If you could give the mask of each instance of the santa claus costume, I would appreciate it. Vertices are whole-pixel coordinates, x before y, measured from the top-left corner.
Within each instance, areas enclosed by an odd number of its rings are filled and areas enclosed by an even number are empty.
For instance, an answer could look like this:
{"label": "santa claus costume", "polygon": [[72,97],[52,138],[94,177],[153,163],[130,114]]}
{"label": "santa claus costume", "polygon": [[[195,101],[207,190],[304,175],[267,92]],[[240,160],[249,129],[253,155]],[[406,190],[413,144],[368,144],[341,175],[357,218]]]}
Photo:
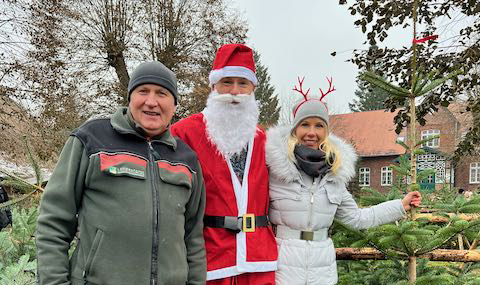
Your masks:
{"label": "santa claus costume", "polygon": [[212,90],[203,113],[193,115],[174,124],[171,129],[173,134],[187,143],[197,154],[202,168],[206,189],[206,202],[204,235],[207,254],[207,285],[248,284],[263,285],[274,284],[274,272],[277,267],[277,249],[274,236],[268,220],[268,173],[265,160],[265,132],[257,126],[259,111],[253,94],[219,94],[214,86],[224,78],[244,78],[257,85],[252,49],[242,44],[229,44],[221,47],[218,51],[209,78]]}

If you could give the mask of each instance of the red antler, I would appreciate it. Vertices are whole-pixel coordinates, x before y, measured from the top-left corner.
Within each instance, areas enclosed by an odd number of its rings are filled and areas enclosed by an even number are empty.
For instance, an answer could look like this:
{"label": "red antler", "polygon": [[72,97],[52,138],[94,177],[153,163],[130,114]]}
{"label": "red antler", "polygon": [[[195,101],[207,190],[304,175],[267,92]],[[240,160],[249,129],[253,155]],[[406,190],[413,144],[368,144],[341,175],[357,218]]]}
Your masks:
{"label": "red antler", "polygon": [[306,99],[304,100],[308,100],[307,97],[308,94],[310,90],[310,87],[305,94],[303,91],[303,87],[302,87],[304,79],[304,76],[300,81],[300,77],[298,77],[299,84],[300,88],[300,90],[298,90],[296,84],[295,87],[293,90],[298,92],[302,94],[302,96]]}
{"label": "red antler", "polygon": [[329,88],[327,92],[325,93],[324,94],[321,88],[319,88],[319,89],[321,93],[320,101],[328,94],[336,90],[332,83],[333,81],[333,80],[331,77],[330,80],[327,76],[327,80],[329,83]]}

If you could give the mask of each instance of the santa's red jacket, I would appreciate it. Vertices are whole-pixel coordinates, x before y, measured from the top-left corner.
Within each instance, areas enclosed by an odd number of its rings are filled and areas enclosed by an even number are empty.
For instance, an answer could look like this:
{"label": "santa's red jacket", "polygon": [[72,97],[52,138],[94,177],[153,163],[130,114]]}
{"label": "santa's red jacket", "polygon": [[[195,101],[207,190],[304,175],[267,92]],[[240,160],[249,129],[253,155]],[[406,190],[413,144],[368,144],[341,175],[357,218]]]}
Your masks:
{"label": "santa's red jacket", "polygon": [[[224,159],[207,137],[203,114],[195,114],[174,124],[171,128],[172,134],[179,137],[185,142],[197,153],[202,169],[206,190],[206,206],[205,215],[212,216],[241,216],[245,214],[253,214],[258,217],[268,215],[268,173],[265,161],[265,132],[257,127],[255,138],[250,141],[247,156],[243,181],[240,183],[229,161]],[[242,232],[236,233],[228,229],[205,227],[204,234],[207,256],[207,280],[219,279],[247,272],[257,272],[274,271],[277,267],[277,249],[275,239],[271,227],[257,227],[254,232]]]}

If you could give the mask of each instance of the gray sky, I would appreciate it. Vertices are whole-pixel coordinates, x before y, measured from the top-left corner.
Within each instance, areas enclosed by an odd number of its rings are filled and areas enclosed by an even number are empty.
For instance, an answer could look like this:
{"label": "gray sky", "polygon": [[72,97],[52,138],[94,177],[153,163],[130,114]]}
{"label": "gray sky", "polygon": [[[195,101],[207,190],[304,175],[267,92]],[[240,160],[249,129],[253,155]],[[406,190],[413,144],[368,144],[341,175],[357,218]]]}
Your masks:
{"label": "gray sky", "polygon": [[[326,101],[331,112],[337,114],[350,112],[348,105],[355,97],[354,92],[357,88],[356,79],[358,71],[355,65],[345,61],[351,58],[354,49],[367,49],[368,45],[363,45],[366,36],[352,24],[356,19],[349,12],[346,5],[339,6],[337,0],[230,0],[233,7],[237,8],[248,22],[249,28],[247,44],[260,52],[262,64],[268,68],[272,83],[282,103],[299,100],[301,94],[291,91],[297,82],[297,76],[305,76],[304,87],[311,88],[311,94],[319,95],[318,87],[325,91],[329,88],[325,76],[332,76],[336,91],[326,96]],[[439,46],[457,46],[458,32],[461,28],[474,22],[475,18],[469,18],[457,11],[451,11],[451,18],[445,17],[437,19],[436,23]],[[390,29],[386,41],[378,45],[382,47],[387,46],[397,48],[404,46],[411,46],[412,38],[412,27]],[[334,51],[338,52],[335,57],[329,55]],[[423,31],[420,24],[416,31]]]}
{"label": "gray sky", "polygon": [[[326,101],[332,113],[349,113],[348,104],[355,98],[357,67],[351,63],[346,62],[352,55],[354,49],[366,48],[362,44],[366,37],[353,24],[355,18],[351,16],[346,6],[338,6],[338,0],[325,0],[321,1],[305,0],[288,1],[284,0],[232,0],[232,5],[240,10],[244,17],[248,21],[249,29],[247,44],[260,52],[262,64],[268,67],[269,73],[277,94],[282,97],[293,96],[297,99],[302,95],[290,91],[297,82],[297,76],[305,76],[304,87],[311,88],[310,94],[319,95],[318,87],[326,91],[328,87],[326,76],[332,76],[336,91],[326,96]],[[388,45],[395,41],[395,45],[408,45],[411,40],[411,30],[398,31],[398,36],[393,36]],[[337,54],[334,58],[330,54],[337,50]]]}

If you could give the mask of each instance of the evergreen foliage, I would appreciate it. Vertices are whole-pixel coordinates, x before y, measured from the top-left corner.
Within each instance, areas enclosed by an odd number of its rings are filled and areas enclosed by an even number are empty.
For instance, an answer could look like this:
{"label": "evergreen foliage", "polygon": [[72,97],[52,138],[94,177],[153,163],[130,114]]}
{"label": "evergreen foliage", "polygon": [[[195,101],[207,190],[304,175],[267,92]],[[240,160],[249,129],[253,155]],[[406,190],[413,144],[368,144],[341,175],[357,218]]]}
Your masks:
{"label": "evergreen foliage", "polygon": [[[480,236],[480,219],[474,219],[470,221],[462,220],[460,214],[480,213],[480,196],[475,195],[468,199],[463,196],[458,196],[455,191],[445,185],[442,189],[430,195],[418,187],[423,196],[422,204],[430,208],[434,215],[442,215],[447,218],[447,222],[440,224],[433,224],[427,219],[416,219],[413,214],[410,219],[406,219],[389,224],[361,231],[352,229],[335,221],[332,237],[336,247],[369,247],[374,248],[385,254],[387,261],[339,262],[340,275],[338,284],[395,284],[399,285],[416,284],[476,284],[480,279],[474,268],[480,267],[476,264],[467,264],[463,267],[456,264],[450,264],[446,266],[433,266],[439,262],[430,263],[425,259],[419,259],[416,268],[417,279],[413,282],[409,277],[407,257],[419,256],[437,249],[463,249],[463,240],[471,249],[473,244],[477,243]],[[411,167],[410,154],[404,154],[398,158],[391,167],[395,170],[397,177],[396,181],[388,193],[382,193],[372,188],[362,188],[363,194],[358,201],[363,206],[370,206],[393,199],[401,198],[407,191],[407,183]],[[417,172],[417,179],[423,179],[435,173],[431,168]],[[415,149],[415,154],[422,154],[426,152],[421,149]],[[411,148],[405,144],[400,142],[407,149]],[[422,144],[418,142],[413,145],[418,146]]]}
{"label": "evergreen foliage", "polygon": [[36,226],[36,221],[38,214],[36,207],[21,209],[23,208],[13,207],[13,217],[14,217],[12,226],[0,232],[0,263],[7,264],[15,263],[22,256],[27,255],[34,259],[36,255],[35,250],[35,243],[34,239]]}
{"label": "evergreen foliage", "polygon": [[[408,57],[407,61],[409,65],[405,66],[398,59],[390,59],[397,67],[397,72],[401,74],[401,82],[397,84],[399,76],[395,74],[395,82],[389,80],[369,69],[361,75],[362,79],[388,93],[387,105],[392,112],[399,106],[404,106],[395,116],[396,132],[400,133],[404,126],[409,126],[408,144],[403,144],[410,156],[410,168],[406,172],[410,180],[407,191],[420,191],[420,184],[416,183],[432,173],[428,171],[422,171],[417,174],[417,156],[426,152],[418,147],[427,140],[416,141],[416,126],[417,122],[423,125],[425,121],[424,116],[432,110],[438,110],[437,105],[448,106],[448,100],[443,100],[431,95],[438,89],[443,86],[452,79],[458,82],[458,75],[468,73],[463,64],[457,64],[440,69],[427,64],[427,58],[422,58],[422,46],[417,44],[417,21],[426,15],[421,11],[425,3],[418,0],[413,0],[412,4],[408,2],[405,7],[397,11],[402,21],[411,16],[413,32],[413,40],[411,48],[411,53]],[[408,284],[414,284],[424,279],[417,279],[417,257],[421,255],[434,250],[446,244],[456,235],[471,227],[475,227],[480,223],[461,220],[454,216],[451,222],[434,232],[428,229],[415,219],[417,210],[413,206],[410,211],[410,220],[398,222],[396,226],[384,225],[378,229],[384,229],[381,239],[375,241],[376,233],[368,234],[361,240],[355,243],[367,242],[375,244],[376,248],[387,255],[393,252],[398,255],[408,257]],[[416,99],[422,97],[426,111],[417,106]],[[375,32],[368,34],[371,45],[375,44]],[[370,23],[373,19],[373,11],[369,11],[366,20]],[[359,9],[365,9],[365,3],[360,0]],[[380,37],[381,42],[387,35],[385,30]],[[362,23],[363,32],[366,32],[366,23]],[[369,7],[382,10],[384,7]],[[463,240],[463,236],[458,236],[458,241]],[[382,70],[386,75],[390,70]],[[389,66],[385,62],[380,66]],[[462,250],[464,245],[459,244]],[[388,26],[383,28],[388,31]],[[434,39],[438,36],[434,36],[430,39]],[[436,100],[427,100],[432,98]]]}
{"label": "evergreen foliage", "polygon": [[38,203],[39,199],[32,199],[31,203],[20,203],[30,197],[38,191],[44,192],[41,186],[43,178],[40,167],[25,137],[24,136],[23,140],[31,166],[35,173],[37,184],[32,184],[17,176],[8,172],[2,170],[1,172],[7,175],[8,179],[4,180],[2,184],[10,186],[15,192],[13,198],[5,203],[0,204],[0,208],[7,207],[12,208],[12,214],[13,220],[11,226],[5,228],[0,231],[0,284],[4,285],[20,285],[35,284],[36,280],[36,254],[35,237],[36,225],[38,214]]}
{"label": "evergreen foliage", "polygon": [[[408,285],[407,277],[408,273],[407,262],[400,260],[386,260],[384,261],[338,261],[339,275],[339,280],[338,285],[350,285],[354,284],[371,285]],[[476,263],[467,263],[463,268],[457,264],[447,264],[443,262],[431,262],[426,259],[418,259],[417,270],[420,275],[415,284],[419,285],[424,284],[430,285],[434,284],[449,285],[473,285],[480,284],[480,277],[477,272],[480,268],[480,264]]]}
{"label": "evergreen foliage", "polygon": [[[365,261],[349,262],[341,261],[338,263],[339,269],[339,285],[363,284],[370,285],[408,285],[407,279],[408,273],[407,262],[400,260],[387,260],[385,261]],[[417,270],[422,275],[417,280],[417,284],[469,284],[467,283],[450,283],[455,279],[444,266],[436,266],[426,259],[419,259]],[[469,279],[476,278],[473,274]]]}
{"label": "evergreen foliage", "polygon": [[258,80],[258,84],[255,90],[255,97],[259,104],[260,113],[259,120],[259,124],[263,126],[271,126],[276,124],[279,118],[280,110],[277,94],[276,96],[274,87],[270,84],[270,76],[268,73],[268,68],[262,64],[260,58],[260,54],[256,51],[254,51],[254,58],[256,66],[256,75]]}
{"label": "evergreen foliage", "polygon": [[42,187],[43,175],[39,165],[27,141],[26,136],[23,139],[28,158],[30,162],[31,166],[34,171],[36,179],[36,184],[33,184],[18,176],[6,171],[0,169],[0,173],[4,173],[7,177],[5,180],[1,181],[1,185],[8,187],[13,190],[19,194],[24,194],[16,198],[0,204],[0,209],[13,205],[25,200],[33,195],[38,191],[44,192],[44,189]]}
{"label": "evergreen foliage", "polygon": [[358,76],[356,81],[358,89],[354,93],[358,99],[353,99],[352,103],[348,104],[351,111],[356,112],[360,112],[385,109],[385,100],[388,98],[389,94],[383,90],[375,86],[371,87],[369,83],[364,81]]}
{"label": "evergreen foliage", "polygon": [[[408,284],[407,264],[406,257],[413,254],[419,255],[441,247],[451,248],[455,246],[455,237],[461,233],[473,232],[477,239],[480,228],[480,221],[468,222],[454,218],[446,227],[422,222],[404,220],[394,224],[384,225],[377,228],[360,231],[353,230],[344,225],[335,222],[333,238],[336,246],[367,247],[373,247],[386,254],[388,261],[339,261],[339,284],[373,284],[377,285]],[[480,279],[478,272],[480,264],[476,263],[466,263],[464,268],[454,263],[447,266],[435,266],[440,262],[430,262],[426,259],[418,259],[417,268],[418,277],[415,284],[472,284],[477,284]],[[468,235],[468,239],[473,240],[472,235]]]}
{"label": "evergreen foliage", "polygon": [[22,255],[17,262],[4,267],[0,263],[0,283],[3,285],[28,285],[35,284],[36,281],[35,276],[36,265],[36,261],[31,261],[30,256],[26,255]]}
{"label": "evergreen foliage", "polygon": [[36,254],[34,237],[35,237],[36,222],[38,213],[36,205],[33,207],[24,209],[15,207],[13,209],[13,216],[14,218],[12,226],[0,231],[0,284],[12,285],[35,284],[36,263],[35,258]]}

